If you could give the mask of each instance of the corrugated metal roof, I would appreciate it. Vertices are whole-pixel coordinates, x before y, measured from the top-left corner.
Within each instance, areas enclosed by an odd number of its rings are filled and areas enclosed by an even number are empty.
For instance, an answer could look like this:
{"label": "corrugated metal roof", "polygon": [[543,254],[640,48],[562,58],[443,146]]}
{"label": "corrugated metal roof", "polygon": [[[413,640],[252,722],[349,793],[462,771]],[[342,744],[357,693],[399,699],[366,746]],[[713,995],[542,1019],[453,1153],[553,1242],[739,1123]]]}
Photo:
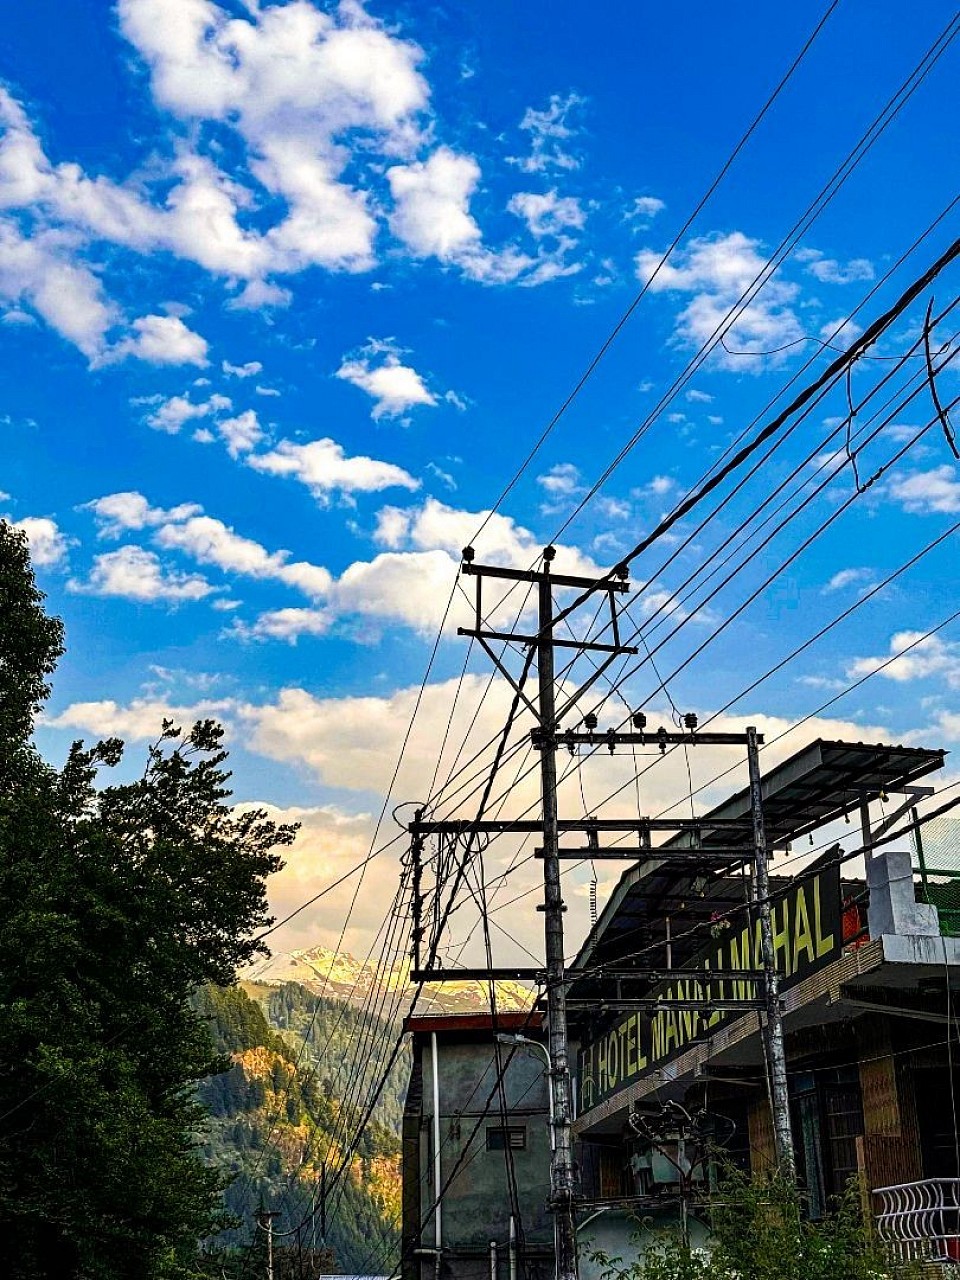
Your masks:
{"label": "corrugated metal roof", "polygon": [[[819,738],[761,777],[765,823],[771,847],[780,848],[858,808],[862,798],[875,799],[883,792],[893,792],[944,766],[945,751],[899,745],[854,743]],[[642,948],[652,927],[659,929],[648,941],[663,940],[662,920],[670,915],[675,935],[744,898],[744,881],[706,866],[672,867],[654,855],[626,869],[571,968],[572,973],[589,963],[612,962],[627,951]],[[746,787],[702,816],[701,846],[752,848],[752,833],[747,829],[708,830],[711,819],[737,819],[750,814],[749,792]],[[660,846],[665,849],[690,847],[691,835],[683,831]],[[702,939],[676,945],[674,963],[683,964],[686,953],[702,944]]]}

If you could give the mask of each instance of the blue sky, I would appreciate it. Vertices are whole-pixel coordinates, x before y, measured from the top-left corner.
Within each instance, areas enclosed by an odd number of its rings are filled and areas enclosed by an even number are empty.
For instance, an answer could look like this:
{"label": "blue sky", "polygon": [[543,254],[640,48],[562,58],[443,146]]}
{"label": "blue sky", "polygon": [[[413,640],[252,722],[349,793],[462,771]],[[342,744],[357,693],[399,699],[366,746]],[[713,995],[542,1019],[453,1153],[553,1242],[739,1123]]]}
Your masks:
{"label": "blue sky", "polygon": [[[67,624],[68,646],[39,742],[56,759],[74,736],[120,733],[136,759],[164,713],[221,715],[229,729],[238,800],[266,802],[304,819],[304,836],[274,892],[282,912],[365,851],[462,547],[571,389],[827,6],[688,5],[610,4],[588,16],[574,4],[216,4],[209,0],[58,0],[13,14],[0,41],[0,404],[2,512],[29,531],[41,583]],[[841,0],[796,73],[589,381],[477,542],[480,556],[527,566],[663,394],[952,16],[951,5]],[[561,561],[583,573],[609,566],[679,499],[808,358],[820,370],[817,339],[859,331],[843,322],[958,189],[954,122],[959,51],[953,44],[725,338],[735,355],[715,351],[561,537]],[[960,473],[939,431],[930,430],[669,685],[675,702],[708,715],[958,518]],[[956,550],[949,540],[732,711],[780,731],[951,613]],[[949,626],[846,696],[826,723],[786,734],[780,753],[819,729],[952,746],[960,735],[960,641]],[[805,456],[848,412],[841,387],[668,568],[666,542],[634,568],[645,589],[637,619],[664,601],[786,475],[816,483]],[[703,610],[693,604],[651,635],[664,676],[701,645],[852,490],[848,466]],[[464,651],[453,613],[395,798],[416,796],[429,779]],[[865,479],[932,418],[929,397],[916,394],[857,459]],[[856,317],[862,328],[959,233],[954,209]],[[347,941],[362,950],[397,870],[388,857],[371,873],[376,892]],[[331,940],[341,902],[299,922],[286,941]],[[644,782],[650,809],[676,798],[686,775],[671,766]],[[474,654],[454,730],[465,733],[488,667]],[[927,295],[875,353],[893,356],[916,340]],[[850,387],[855,400],[871,391],[892,363],[860,361]],[[507,700],[498,688],[478,716],[476,746],[495,729]],[[627,684],[628,702],[645,705],[656,683],[645,666]],[[610,775],[584,772],[590,805],[609,789]],[[934,287],[941,307],[956,292],[956,268]],[[943,399],[957,395],[955,371],[940,375]]]}

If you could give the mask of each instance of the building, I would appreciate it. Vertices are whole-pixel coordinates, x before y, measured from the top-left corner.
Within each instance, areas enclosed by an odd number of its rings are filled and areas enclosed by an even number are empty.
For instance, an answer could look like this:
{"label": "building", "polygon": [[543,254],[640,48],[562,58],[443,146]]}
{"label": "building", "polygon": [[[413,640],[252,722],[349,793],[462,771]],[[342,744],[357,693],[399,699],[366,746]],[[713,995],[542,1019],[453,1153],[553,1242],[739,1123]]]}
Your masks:
{"label": "building", "polygon": [[[772,877],[774,942],[780,976],[793,1138],[808,1214],[817,1219],[854,1174],[864,1178],[873,1195],[874,1209],[891,1239],[914,1230],[923,1211],[955,1205],[960,1167],[956,1101],[960,1094],[960,1042],[953,1041],[960,940],[952,936],[950,868],[929,869],[918,856],[922,841],[883,843],[884,833],[905,823],[925,789],[917,781],[944,766],[943,752],[913,748],[817,741],[768,773],[762,787],[765,824],[778,861],[839,821],[855,838],[831,847],[792,878]],[[696,1235],[699,1205],[717,1172],[709,1152],[719,1149],[746,1170],[771,1168],[775,1156],[759,1012],[723,1007],[761,994],[754,981],[711,976],[761,967],[757,933],[743,877],[651,858],[627,869],[571,969],[570,1001],[580,1042],[574,1132],[581,1168],[581,1215],[597,1214],[596,1241],[620,1253],[629,1247],[637,1213],[661,1222],[688,1215]],[[691,974],[668,983],[649,976],[615,983],[604,974],[652,964]],[[711,820],[747,814],[750,796],[743,791],[702,817],[707,848]],[[953,1211],[937,1218],[935,1252],[956,1251],[959,1217]],[[866,880],[843,876],[842,850],[866,846]],[[639,1006],[659,998],[668,1003],[663,1010]],[[887,815],[877,822],[871,812],[882,804]]]}
{"label": "building", "polygon": [[[547,1280],[553,1274],[553,1221],[548,1205],[550,1154],[549,1105],[541,1013],[502,1012],[494,1023],[490,1014],[413,1016],[404,1024],[412,1039],[412,1064],[403,1122],[402,1280]],[[500,1059],[503,1091],[497,1087]]]}
{"label": "building", "polygon": [[[817,740],[762,777],[763,817],[773,855],[770,887],[797,1168],[808,1214],[818,1219],[855,1174],[863,1177],[883,1233],[904,1256],[960,1258],[960,1042],[954,1036],[960,968],[960,844],[948,830],[933,851],[918,832],[892,840],[931,789],[921,782],[944,767],[943,751]],[[653,1226],[683,1223],[694,1244],[709,1236],[703,1205],[717,1177],[717,1152],[747,1171],[762,1171],[775,1161],[763,1042],[759,938],[742,850],[723,868],[726,847],[751,843],[749,793],[743,790],[703,815],[695,843],[686,830],[628,866],[569,971],[568,1004],[574,1077],[574,1141],[579,1173],[578,1229],[582,1277],[595,1277],[594,1249],[628,1258],[635,1252],[638,1218]],[[524,1249],[510,1246],[511,1205],[503,1146],[511,1146],[527,1250],[519,1274],[552,1274],[545,1063],[532,1053],[509,1062],[505,1093],[469,1138],[487,1102],[482,1081],[495,1079],[491,1019],[413,1018],[414,1063],[404,1131],[404,1208],[405,1280],[486,1274],[506,1280]],[[443,1196],[440,1225],[430,1211],[446,1169],[466,1150],[467,1162]],[[500,1015],[513,1028],[528,1015]],[[804,858],[819,833],[822,852]],[[543,1036],[538,1022],[521,1034]]]}

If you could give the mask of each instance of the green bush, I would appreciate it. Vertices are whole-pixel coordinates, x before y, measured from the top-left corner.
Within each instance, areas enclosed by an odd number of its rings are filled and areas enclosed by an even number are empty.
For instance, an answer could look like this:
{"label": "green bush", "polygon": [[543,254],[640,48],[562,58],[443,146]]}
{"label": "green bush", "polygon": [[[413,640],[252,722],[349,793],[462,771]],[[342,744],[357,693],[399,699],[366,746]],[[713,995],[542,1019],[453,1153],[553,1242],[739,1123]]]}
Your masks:
{"label": "green bush", "polygon": [[734,1169],[727,1170],[720,1189],[710,1200],[707,1213],[713,1243],[709,1252],[691,1249],[680,1230],[636,1233],[637,1259],[629,1263],[601,1252],[592,1254],[592,1261],[601,1267],[602,1280],[875,1280],[896,1275],[897,1280],[917,1280],[922,1270],[918,1265],[896,1265],[884,1254],[871,1221],[865,1218],[859,1183],[851,1182],[845,1194],[837,1199],[824,1221],[812,1222],[803,1217],[801,1197],[792,1179],[778,1175],[749,1177]]}

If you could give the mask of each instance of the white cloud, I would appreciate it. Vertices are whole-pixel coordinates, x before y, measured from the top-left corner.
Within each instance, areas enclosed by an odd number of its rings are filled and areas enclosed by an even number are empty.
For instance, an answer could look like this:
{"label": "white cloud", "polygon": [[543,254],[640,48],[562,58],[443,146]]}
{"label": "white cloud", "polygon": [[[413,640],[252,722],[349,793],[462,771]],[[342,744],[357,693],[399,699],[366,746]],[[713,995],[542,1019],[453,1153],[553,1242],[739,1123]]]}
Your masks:
{"label": "white cloud", "polygon": [[[531,531],[498,513],[457,510],[430,496],[422,505],[410,508],[385,507],[379,512],[374,541],[393,552],[377,557],[372,563],[353,565],[342,574],[337,598],[345,605],[366,613],[362,598],[366,591],[384,616],[397,616],[424,631],[435,630],[458,572],[461,550],[475,538],[475,551],[479,560],[514,568],[530,568],[542,554],[543,545]],[[576,548],[560,543],[554,565],[555,571],[599,578],[602,568]],[[489,619],[497,624],[515,619],[518,603],[507,584],[501,590],[494,586],[484,594],[484,609]],[[467,604],[458,593],[447,619],[448,630],[469,623]]]}
{"label": "white cloud", "polygon": [[323,596],[329,591],[332,579],[328,569],[303,561],[291,562],[287,551],[268,552],[260,543],[238,534],[220,520],[207,516],[193,516],[185,521],[161,525],[154,536],[157,545],[167,550],[178,550],[203,564],[215,566],[223,571],[256,578],[277,580],[313,596]]}
{"label": "white cloud", "polygon": [[255,279],[246,283],[240,293],[235,296],[228,305],[235,310],[262,310],[273,307],[286,307],[292,302],[292,291],[269,281]]}
{"label": "white cloud", "polygon": [[441,146],[426,160],[389,168],[387,174],[395,204],[389,223],[392,231],[416,258],[437,258],[441,263],[458,266],[469,278],[490,285],[516,281],[533,287],[579,269],[565,265],[563,257],[573,243],[564,236],[550,252],[541,251],[534,257],[510,245],[495,251],[483,245],[481,228],[470,212],[471,200],[480,178],[480,167],[474,158]]}
{"label": "white cloud", "polygon": [[203,367],[207,365],[208,344],[200,335],[188,328],[180,318],[172,315],[150,315],[134,320],[132,327],[135,335],[124,339],[111,348],[106,358],[112,360],[132,356],[154,365],[176,365],[191,364]]}
{"label": "white cloud", "polygon": [[452,474],[437,465],[437,464],[429,460],[424,469],[431,474],[445,486],[448,490],[455,491],[458,487],[457,482]]}
{"label": "white cloud", "polygon": [[953,466],[945,464],[927,471],[914,472],[909,475],[892,479],[886,486],[886,493],[894,501],[900,504],[908,513],[917,514],[944,513],[952,514],[960,512],[960,481]]}
{"label": "white cloud", "polygon": [[[760,251],[760,242],[738,231],[691,240],[686,250],[676,253],[657,270],[663,254],[646,248],[636,255],[637,277],[655,292],[669,292],[692,295],[677,317],[677,338],[683,345],[698,346],[712,339],[716,330],[727,325],[726,315],[745,291],[756,289],[755,280],[767,276],[767,259]],[[726,333],[726,344],[738,352],[749,352],[747,356],[717,352],[718,362],[730,368],[760,368],[763,353],[801,338],[804,332],[794,308],[799,288],[775,275],[766,278],[755,297]]]}
{"label": "white cloud", "polygon": [[158,739],[164,719],[171,719],[178,725],[190,725],[199,719],[216,718],[222,722],[226,720],[232,705],[228,700],[202,701],[188,706],[173,704],[160,698],[136,698],[126,705],[109,700],[73,703],[56,716],[44,716],[44,726],[83,731],[101,737],[117,736],[128,741],[152,741]]}
{"label": "white cloud", "polygon": [[47,517],[26,517],[13,522],[14,527],[26,534],[29,545],[31,559],[35,567],[51,568],[61,565],[67,558],[69,541],[59,528],[55,521]]}
{"label": "white cloud", "polygon": [[376,402],[371,415],[374,419],[401,417],[410,409],[418,405],[436,406],[438,400],[429,390],[420,374],[412,367],[401,363],[400,356],[389,342],[372,342],[357,357],[344,360],[336,374],[337,378],[348,382],[366,392]]}
{"label": "white cloud", "polygon": [[348,456],[340,445],[329,437],[301,444],[282,439],[272,451],[247,457],[248,465],[259,471],[282,476],[291,476],[304,484],[318,501],[325,504],[337,493],[348,495],[359,492],[377,492],[395,486],[415,491],[420,483],[400,467],[362,455]]}
{"label": "white cloud", "polygon": [[390,168],[387,173],[395,204],[389,223],[394,234],[405,243],[415,256],[423,258],[434,256],[443,261],[457,261],[478,250],[482,237],[479,226],[469,212],[470,199],[480,177],[479,165],[472,156],[457,154],[447,147],[440,147],[426,160]]}
{"label": "white cloud", "polygon": [[[384,222],[414,257],[435,258],[486,284],[522,281],[532,286],[573,272],[559,249],[530,256],[513,245],[489,250],[469,206],[481,172],[475,159],[433,142],[435,131],[421,49],[367,14],[360,0],[346,0],[328,12],[309,0],[238,6],[195,0],[118,0],[119,28],[147,68],[154,102],[181,124],[172,155],[123,180],[85,172],[78,163],[53,161],[22,105],[0,88],[0,272],[0,294],[10,323],[36,314],[96,363],[132,355],[158,364],[207,362],[207,343],[173,315],[146,315],[130,323],[100,283],[116,268],[117,255],[102,252],[104,244],[147,256],[168,252],[224,280],[232,307],[261,309],[289,304],[292,293],[275,279],[313,269],[360,272],[376,266]],[[522,125],[533,137],[530,171],[576,164],[562,145],[573,135],[566,116],[579,101],[572,95],[526,115]]]}
{"label": "white cloud", "polygon": [[600,497],[597,501],[597,509],[601,515],[609,519],[616,519],[621,520],[627,518],[633,513],[629,503],[621,499],[610,497]]}
{"label": "white cloud", "polygon": [[[301,0],[235,16],[208,0],[191,0],[172,15],[166,0],[120,0],[121,29],[149,64],[156,101],[184,120],[217,120],[235,129],[249,149],[254,176],[270,194],[286,202],[286,215],[261,236],[239,235],[250,255],[244,271],[237,265],[233,272],[250,278],[317,265],[333,269],[362,270],[372,265],[376,223],[367,196],[343,176],[351,151],[345,143],[357,136],[384,155],[402,154],[417,143],[421,133],[416,121],[428,104],[428,86],[416,68],[423,54],[415,44],[397,38],[367,16],[359,3],[344,4],[331,14]],[[235,192],[215,186],[206,174],[203,198],[219,208],[221,242],[238,239]],[[181,224],[205,235],[204,224],[184,217]]]}
{"label": "white cloud", "polygon": [[[315,593],[323,602],[313,609],[284,609],[267,611],[251,624],[238,622],[233,631],[243,639],[282,639],[292,641],[302,634],[322,635],[338,620],[355,617],[398,621],[422,634],[434,634],[442,620],[459,571],[460,551],[487,516],[491,516],[477,544],[477,554],[489,562],[527,568],[537,560],[543,549],[533,534],[504,515],[457,510],[429,497],[421,506],[410,508],[384,507],[378,514],[375,540],[384,550],[369,561],[355,561]],[[484,611],[495,624],[515,618],[518,602],[507,583],[484,594]],[[560,545],[555,564],[557,571],[599,577],[601,568],[575,548]],[[448,633],[469,622],[472,613],[458,592],[444,621]],[[174,531],[165,545],[184,544],[183,526]],[[296,566],[284,566],[285,581]]]}
{"label": "white cloud", "polygon": [[676,482],[672,477],[664,475],[655,475],[647,484],[632,491],[632,496],[639,498],[648,497],[656,497],[661,498],[672,492],[676,487]]}
{"label": "white cloud", "polygon": [[[860,657],[847,665],[847,676],[852,679],[875,673],[900,684],[933,677],[945,682],[951,689],[960,689],[960,644],[943,640],[938,636],[930,636],[924,639],[924,631],[900,631],[891,636],[888,657]],[[886,659],[911,646],[910,652],[901,654],[881,670],[881,665]]]}
{"label": "white cloud", "polygon": [[251,626],[237,620],[229,633],[243,640],[279,640],[294,644],[302,635],[321,636],[327,634],[335,618],[331,610],[289,607],[262,613]]}
{"label": "white cloud", "polygon": [[550,496],[558,498],[570,497],[582,491],[582,482],[579,470],[573,463],[559,463],[550,468],[547,472],[536,477],[537,482]]}
{"label": "white cloud", "polygon": [[846,348],[859,337],[862,332],[861,327],[843,315],[824,323],[819,330],[819,337],[825,342],[832,346]]}
{"label": "white cloud", "polygon": [[73,580],[68,584],[71,590],[80,593],[121,598],[142,603],[177,603],[204,599],[215,590],[201,575],[179,573],[165,567],[154,553],[134,545],[125,545],[114,551],[96,556],[87,582]]}
{"label": "white cloud", "polygon": [[217,415],[232,408],[232,402],[228,397],[218,394],[212,394],[207,400],[195,402],[184,396],[175,396],[161,402],[147,418],[148,425],[155,429],[171,434],[177,434],[186,422]]}
{"label": "white cloud", "polygon": [[531,153],[525,157],[511,157],[509,161],[526,172],[544,172],[550,170],[574,170],[580,167],[580,160],[566,149],[567,143],[581,131],[570,123],[570,118],[586,101],[574,92],[565,97],[558,94],[551,95],[547,107],[541,111],[530,107],[526,110],[519,127],[530,135]]}
{"label": "white cloud", "polygon": [[842,265],[835,259],[825,257],[821,251],[814,249],[799,249],[795,255],[798,261],[805,263],[807,272],[821,283],[837,285],[845,285],[850,283],[871,281],[876,277],[873,265],[867,258],[855,258]]}
{"label": "white cloud", "polygon": [[640,221],[645,225],[666,208],[666,204],[662,199],[651,196],[641,196],[635,198],[632,206],[627,215],[628,219]]}
{"label": "white cloud", "polygon": [[856,585],[861,586],[873,579],[873,570],[865,567],[849,567],[841,570],[832,575],[822,589],[822,594],[829,594]]}
{"label": "white cloud", "polygon": [[219,420],[216,424],[217,430],[224,441],[230,456],[236,458],[253,450],[265,437],[255,410],[249,409],[234,417]]}
{"label": "white cloud", "polygon": [[263,368],[262,363],[258,361],[250,361],[240,365],[235,365],[224,359],[221,365],[222,370],[226,375],[244,379],[259,374]]}
{"label": "white cloud", "polygon": [[91,269],[75,259],[74,246],[70,238],[49,229],[26,238],[11,220],[0,217],[0,299],[18,311],[21,304],[30,307],[59,334],[74,345],[92,361],[102,355],[108,331],[118,319],[117,309],[105,296],[100,282]]}
{"label": "white cloud", "polygon": [[170,522],[185,520],[202,512],[202,507],[194,503],[185,503],[166,509],[152,506],[141,493],[134,491],[125,491],[104,496],[85,504],[84,508],[92,511],[97,522],[99,537],[118,537],[125,531],[154,527]]}
{"label": "white cloud", "polygon": [[547,236],[557,236],[569,229],[582,230],[586,221],[586,213],[579,199],[570,196],[560,197],[555,188],[545,193],[524,192],[513,195],[508,203],[507,209],[525,221],[531,234],[538,239]]}
{"label": "white cloud", "polygon": [[697,389],[690,389],[685,393],[685,397],[688,402],[695,403],[711,403],[714,397],[710,394]]}
{"label": "white cloud", "polygon": [[[277,761],[305,765],[325,784],[362,792],[384,793],[395,764],[401,739],[412,712],[419,688],[402,688],[383,696],[318,698],[300,688],[284,688],[273,703],[243,706],[242,714],[251,728],[251,748]],[[432,774],[439,737],[434,732],[449,716],[456,680],[426,685],[415,732],[404,753],[403,772],[407,791],[400,787],[397,794],[420,795],[425,782]],[[504,682],[497,681],[479,714],[477,737],[480,742],[497,732],[510,694]],[[458,702],[451,739],[457,741],[456,730],[465,731],[487,681],[483,675],[467,675]]]}

